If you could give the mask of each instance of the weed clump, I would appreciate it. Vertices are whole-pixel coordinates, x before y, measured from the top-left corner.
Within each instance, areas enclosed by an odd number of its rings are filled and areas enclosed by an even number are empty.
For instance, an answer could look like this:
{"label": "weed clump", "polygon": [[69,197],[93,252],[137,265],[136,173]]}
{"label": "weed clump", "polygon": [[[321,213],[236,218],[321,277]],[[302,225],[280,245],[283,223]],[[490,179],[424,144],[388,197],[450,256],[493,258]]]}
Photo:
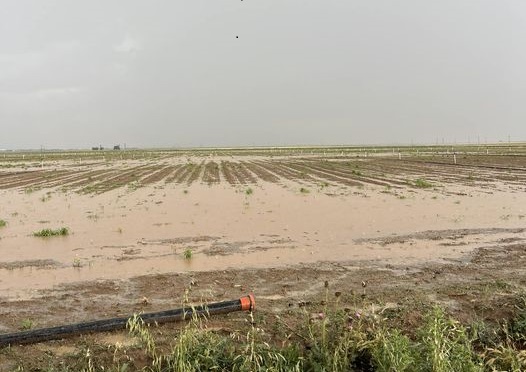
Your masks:
{"label": "weed clump", "polygon": [[31,320],[29,319],[25,319],[21,321],[20,328],[22,330],[29,330],[33,328],[34,324],[35,323]]}
{"label": "weed clump", "polygon": [[447,316],[442,308],[436,307],[427,315],[424,325],[419,331],[420,335],[420,343],[418,346],[418,350],[421,357],[418,360],[418,370],[443,372],[452,371],[482,371],[478,358],[474,351],[466,330],[459,322]]}
{"label": "weed clump", "polygon": [[434,185],[424,179],[423,178],[419,178],[414,181],[414,186],[416,186],[418,188],[430,188]]}
{"label": "weed clump", "polygon": [[0,228],[3,227],[4,227],[8,224],[7,223],[5,220],[1,219],[0,220]]}
{"label": "weed clump", "polygon": [[506,328],[506,333],[510,335],[512,339],[519,341],[526,347],[526,295],[520,297],[518,306],[516,304],[517,311],[516,315],[509,324]]}
{"label": "weed clump", "polygon": [[47,228],[33,233],[33,236],[38,237],[44,237],[61,236],[65,236],[69,235],[69,230],[66,226],[61,228],[55,229],[51,229]]}
{"label": "weed clump", "polygon": [[357,176],[361,176],[363,175],[361,171],[357,170],[352,170],[351,172],[352,174]]}
{"label": "weed clump", "polygon": [[193,251],[189,248],[187,248],[183,253],[183,255],[184,259],[189,260],[191,259],[193,255]]}
{"label": "weed clump", "polygon": [[46,202],[50,200],[51,198],[52,197],[50,192],[47,193],[40,198],[41,203],[42,202]]}

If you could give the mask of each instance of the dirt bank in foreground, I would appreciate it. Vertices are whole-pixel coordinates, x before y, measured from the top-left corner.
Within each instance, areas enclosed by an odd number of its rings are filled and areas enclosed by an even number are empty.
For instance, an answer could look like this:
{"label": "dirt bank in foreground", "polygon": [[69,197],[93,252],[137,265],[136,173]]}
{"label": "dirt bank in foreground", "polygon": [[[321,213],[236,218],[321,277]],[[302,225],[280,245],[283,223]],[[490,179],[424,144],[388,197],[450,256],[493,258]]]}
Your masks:
{"label": "dirt bank in foreground", "polygon": [[[522,232],[514,238],[508,238],[489,246],[477,248],[470,256],[460,262],[414,266],[394,265],[378,265],[373,262],[347,262],[310,264],[298,266],[252,270],[197,272],[190,274],[169,274],[142,276],[125,281],[111,280],[64,285],[37,298],[25,301],[5,301],[0,304],[4,332],[16,330],[27,319],[33,319],[37,327],[101,318],[180,307],[186,295],[192,303],[216,301],[236,298],[250,291],[255,291],[258,307],[255,319],[269,328],[276,316],[292,324],[303,312],[317,311],[325,299],[325,280],[329,283],[329,301],[338,301],[341,306],[360,309],[373,307],[373,311],[381,312],[387,310],[403,313],[403,328],[410,330],[418,326],[423,312],[433,304],[440,304],[457,318],[466,323],[477,321],[499,322],[509,317],[515,310],[516,298],[526,287],[526,241]],[[21,364],[29,369],[36,366],[53,365],[85,349],[87,345],[100,351],[110,360],[112,348],[118,345],[134,343],[126,331],[89,335],[37,345],[17,346],[1,351],[3,369]],[[247,326],[246,315],[239,313],[213,319],[210,326],[226,331],[241,330]],[[169,323],[159,329],[169,340],[171,334],[175,335],[177,327]],[[332,295],[336,292],[342,292],[338,299]]]}

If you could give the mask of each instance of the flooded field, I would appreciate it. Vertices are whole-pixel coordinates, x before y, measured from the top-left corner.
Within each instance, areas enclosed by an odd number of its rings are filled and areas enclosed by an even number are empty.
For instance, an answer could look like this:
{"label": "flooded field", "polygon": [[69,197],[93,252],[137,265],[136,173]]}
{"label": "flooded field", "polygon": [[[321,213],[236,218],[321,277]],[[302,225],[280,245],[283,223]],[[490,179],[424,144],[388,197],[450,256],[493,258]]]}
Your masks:
{"label": "flooded field", "polygon": [[[0,300],[2,304],[0,330],[14,331],[22,318],[33,318],[41,325],[55,325],[74,308],[76,321],[120,313],[123,309],[136,310],[142,296],[158,299],[153,308],[162,307],[181,294],[186,282],[200,281],[203,291],[200,296],[216,301],[232,295],[232,288],[254,291],[264,303],[276,307],[284,298],[282,284],[294,276],[296,285],[287,298],[302,299],[318,287],[313,284],[320,276],[342,281],[346,277],[351,288],[363,278],[382,281],[386,287],[393,276],[420,275],[428,270],[443,272],[445,267],[459,267],[467,278],[473,271],[467,266],[479,259],[480,270],[506,259],[507,250],[517,266],[526,255],[526,155],[522,146],[511,149],[464,151],[446,148],[426,149],[280,149],[187,151],[141,151],[82,153],[10,153],[0,158],[0,220],[5,222],[0,232]],[[67,228],[67,235],[40,237],[39,231]],[[514,266],[513,277],[525,269]]]}
{"label": "flooded field", "polygon": [[[464,260],[474,248],[500,240],[526,238],[526,164],[524,156],[457,155],[456,164],[451,164],[451,155],[423,156],[373,156],[362,153],[352,156],[288,155],[282,156],[201,154],[197,156],[159,153],[138,153],[143,159],[115,159],[103,161],[69,159],[44,161],[36,165],[5,162],[0,175],[1,208],[0,217],[7,223],[0,231],[0,296],[9,300],[38,296],[39,291],[67,283],[105,279],[124,279],[147,274],[247,268],[266,268],[324,261],[337,262],[372,262],[396,265]],[[35,231],[67,227],[68,236],[35,237]],[[184,251],[192,251],[192,259],[184,259]]]}

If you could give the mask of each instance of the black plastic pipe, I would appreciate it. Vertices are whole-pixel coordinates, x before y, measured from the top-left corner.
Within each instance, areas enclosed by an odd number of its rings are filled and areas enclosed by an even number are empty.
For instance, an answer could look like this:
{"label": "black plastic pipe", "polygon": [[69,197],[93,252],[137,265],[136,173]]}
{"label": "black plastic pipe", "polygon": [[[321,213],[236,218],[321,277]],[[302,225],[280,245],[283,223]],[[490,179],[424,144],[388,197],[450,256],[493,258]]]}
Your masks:
{"label": "black plastic pipe", "polygon": [[[87,333],[100,332],[121,329],[125,328],[130,317],[119,317],[115,318],[92,321],[54,327],[31,330],[7,334],[0,334],[0,347],[11,345],[35,343],[52,340],[61,339],[70,336]],[[255,299],[253,293],[239,299],[214,303],[193,307],[175,309],[158,312],[145,313],[138,316],[146,323],[162,323],[188,319],[192,318],[193,315],[209,315],[224,314],[237,311],[253,311],[255,308]]]}

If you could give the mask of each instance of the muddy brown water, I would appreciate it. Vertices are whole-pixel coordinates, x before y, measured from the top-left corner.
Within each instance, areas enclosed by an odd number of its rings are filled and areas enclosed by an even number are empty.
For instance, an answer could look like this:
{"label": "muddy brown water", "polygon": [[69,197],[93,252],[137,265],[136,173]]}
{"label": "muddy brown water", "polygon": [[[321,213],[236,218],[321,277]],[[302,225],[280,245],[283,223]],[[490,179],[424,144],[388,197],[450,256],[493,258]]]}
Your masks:
{"label": "muddy brown water", "polygon": [[[232,185],[224,181],[212,184],[196,183],[191,185],[157,182],[138,188],[120,187],[104,193],[83,195],[54,188],[27,193],[19,188],[0,190],[0,217],[9,223],[0,230],[0,296],[8,300],[27,299],[38,295],[39,291],[69,283],[108,279],[126,279],[147,274],[178,273],[232,269],[282,267],[326,261],[337,262],[376,262],[380,264],[404,265],[465,259],[476,247],[504,239],[525,239],[526,216],[526,193],[503,187],[488,189],[451,184],[437,190],[405,190],[395,193],[374,185],[355,187],[335,184],[325,187],[284,180],[278,184],[260,180],[251,186],[253,193],[247,194],[247,185]],[[42,238],[32,236],[33,232],[46,228],[56,228],[67,226],[71,232],[70,236]],[[424,231],[438,231],[433,238],[421,238]],[[193,251],[192,259],[184,259],[183,252],[188,249]],[[463,229],[469,229],[469,234],[458,233]]]}

